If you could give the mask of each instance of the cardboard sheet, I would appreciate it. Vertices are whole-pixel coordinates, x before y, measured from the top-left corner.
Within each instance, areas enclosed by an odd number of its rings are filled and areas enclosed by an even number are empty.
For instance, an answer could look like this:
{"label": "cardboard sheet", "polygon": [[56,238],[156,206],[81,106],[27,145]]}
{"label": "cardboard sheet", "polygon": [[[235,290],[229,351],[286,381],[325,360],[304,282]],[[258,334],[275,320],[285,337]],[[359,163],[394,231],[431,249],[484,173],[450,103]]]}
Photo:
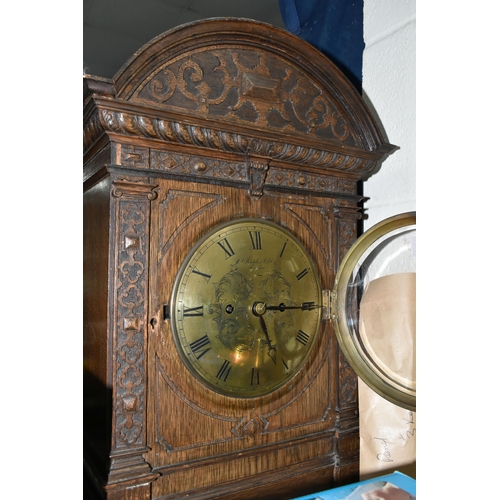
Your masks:
{"label": "cardboard sheet", "polygon": [[[372,280],[363,294],[360,306],[360,336],[367,351],[377,366],[386,373],[388,378],[416,391],[415,339],[416,333],[416,273],[399,273]],[[397,406],[381,397],[366,385],[363,381],[359,379],[360,439],[360,477],[365,478],[384,471],[394,470],[416,462],[416,413]]]}
{"label": "cardboard sheet", "polygon": [[360,480],[380,474],[397,470],[403,470],[407,467],[415,471],[416,457],[416,436],[417,416],[415,412],[399,407],[384,399],[368,387],[360,378],[359,381],[360,439]]}
{"label": "cardboard sheet", "polygon": [[388,378],[415,391],[416,385],[415,346],[416,322],[416,273],[398,273],[371,280],[363,294],[360,306],[360,318],[359,327],[360,337],[363,344],[374,363]]}

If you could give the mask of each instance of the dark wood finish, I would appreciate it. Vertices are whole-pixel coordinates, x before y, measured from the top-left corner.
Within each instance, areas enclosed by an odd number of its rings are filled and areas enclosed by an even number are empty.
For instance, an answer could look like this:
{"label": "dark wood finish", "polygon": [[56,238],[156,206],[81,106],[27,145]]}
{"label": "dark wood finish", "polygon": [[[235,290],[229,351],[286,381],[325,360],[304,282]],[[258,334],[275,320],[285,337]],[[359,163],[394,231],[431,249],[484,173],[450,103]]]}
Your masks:
{"label": "dark wood finish", "polygon": [[116,499],[225,498],[287,498],[357,480],[359,457],[357,377],[339,350],[330,320],[323,321],[319,340],[301,372],[285,388],[255,399],[234,399],[212,392],[196,380],[184,366],[173,343],[169,321],[162,316],[177,272],[190,247],[212,227],[238,217],[264,217],[289,229],[303,244],[317,264],[323,290],[332,290],[338,264],[356,238],[362,198],[357,193],[356,183],[371,173],[394,147],[384,142],[360,96],[338,69],[311,45],[280,29],[250,21],[212,20],[182,26],[159,37],[138,51],[112,80],[84,77],[84,267],[85,469],[86,487],[98,498]]}

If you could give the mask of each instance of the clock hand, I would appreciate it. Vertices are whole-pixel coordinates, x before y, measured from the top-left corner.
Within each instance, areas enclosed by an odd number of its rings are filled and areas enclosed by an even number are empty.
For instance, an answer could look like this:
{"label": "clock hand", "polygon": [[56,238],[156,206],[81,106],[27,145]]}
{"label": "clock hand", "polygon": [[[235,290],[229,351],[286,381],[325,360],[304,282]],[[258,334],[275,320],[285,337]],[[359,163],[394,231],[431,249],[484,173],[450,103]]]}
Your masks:
{"label": "clock hand", "polygon": [[261,328],[265,334],[266,340],[264,341],[268,347],[268,354],[276,365],[276,349],[273,345],[269,336],[266,324],[263,315],[266,310],[264,303],[257,302],[253,306],[252,310],[254,315],[258,316]]}
{"label": "clock hand", "polygon": [[303,305],[297,306],[288,306],[282,303],[281,304],[277,306],[273,306],[265,304],[265,310],[275,310],[283,312],[283,311],[291,309],[297,309],[305,311],[310,311],[314,309],[320,308],[323,306],[316,304],[313,303],[315,302],[305,302],[301,304]]}
{"label": "clock hand", "polygon": [[268,354],[271,358],[273,361],[275,365],[276,363],[276,350],[275,346],[273,346],[268,334],[267,328],[264,319],[262,315],[260,315],[259,318],[260,323],[262,330],[263,330],[267,340],[265,342],[268,346]]}

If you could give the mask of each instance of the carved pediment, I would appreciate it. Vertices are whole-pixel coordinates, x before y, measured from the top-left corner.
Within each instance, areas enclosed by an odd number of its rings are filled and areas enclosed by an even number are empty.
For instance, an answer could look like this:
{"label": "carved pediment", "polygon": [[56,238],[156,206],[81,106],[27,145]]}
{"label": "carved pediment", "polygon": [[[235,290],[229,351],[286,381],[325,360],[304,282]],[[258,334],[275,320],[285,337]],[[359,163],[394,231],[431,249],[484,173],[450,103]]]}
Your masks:
{"label": "carved pediment", "polygon": [[178,27],[157,37],[134,54],[111,81],[85,76],[86,101],[84,143],[84,151],[89,151],[97,141],[109,134],[144,141],[152,140],[157,148],[158,141],[200,148],[239,155],[264,157],[272,161],[337,171],[360,177],[370,174],[379,160],[396,148],[384,140],[361,96],[337,67],[325,56],[307,42],[281,29],[255,21],[235,19],[210,19]]}
{"label": "carved pediment", "polygon": [[114,77],[116,97],[121,99],[200,118],[240,125],[279,134],[289,134],[342,146],[358,147],[366,151],[377,151],[384,143],[370,114],[359,94],[339,69],[325,56],[307,42],[284,30],[255,21],[236,19],[210,19],[181,26],[158,36],[135,54]]}
{"label": "carved pediment", "polygon": [[261,50],[249,49],[243,46],[234,45],[229,48],[208,47],[167,62],[141,83],[130,97],[130,101],[140,102],[157,107],[167,107],[178,112],[197,115],[206,119],[215,119],[237,124],[271,129],[278,132],[296,132],[306,134],[314,134],[317,138],[330,140],[351,145],[361,145],[348,121],[347,116],[340,105],[298,67],[285,59]]}

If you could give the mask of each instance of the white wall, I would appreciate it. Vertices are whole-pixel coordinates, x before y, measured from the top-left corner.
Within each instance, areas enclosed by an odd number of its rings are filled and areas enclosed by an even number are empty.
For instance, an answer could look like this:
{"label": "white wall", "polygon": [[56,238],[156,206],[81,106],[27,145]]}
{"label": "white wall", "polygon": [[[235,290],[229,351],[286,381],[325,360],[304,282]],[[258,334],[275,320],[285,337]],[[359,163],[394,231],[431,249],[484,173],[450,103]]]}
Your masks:
{"label": "white wall", "polygon": [[[416,210],[416,9],[415,0],[364,0],[364,33],[365,47],[363,59],[363,97],[378,120],[389,142],[400,147],[382,163],[380,170],[365,182],[364,195],[370,198],[365,204],[365,212],[369,217],[364,223],[365,230],[384,219],[393,215]],[[360,380],[359,387],[360,417],[360,474],[362,479],[398,470],[415,477],[416,447],[416,414],[394,405],[377,395]]]}
{"label": "white wall", "polygon": [[381,220],[399,213],[416,210],[416,110],[416,0],[364,0],[364,33],[365,47],[363,61],[363,97],[378,116],[389,142],[400,148],[384,161],[380,170],[365,183],[364,194],[371,199],[365,205],[368,218],[365,222],[365,230]]}

